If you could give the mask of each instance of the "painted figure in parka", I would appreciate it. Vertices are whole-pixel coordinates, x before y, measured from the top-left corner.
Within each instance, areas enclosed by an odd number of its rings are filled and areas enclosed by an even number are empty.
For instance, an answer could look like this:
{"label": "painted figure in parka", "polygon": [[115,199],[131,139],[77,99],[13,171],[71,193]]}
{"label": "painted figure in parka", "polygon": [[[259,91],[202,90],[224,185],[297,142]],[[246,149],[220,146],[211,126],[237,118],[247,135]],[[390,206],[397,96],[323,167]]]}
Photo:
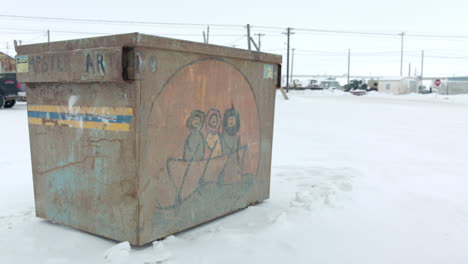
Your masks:
{"label": "painted figure in parka", "polygon": [[220,136],[220,130],[222,121],[221,118],[221,114],[219,110],[215,109],[210,109],[207,114],[206,123],[206,129],[207,133],[206,138],[206,144],[208,148],[209,152],[208,154],[209,158],[213,158],[223,155],[222,150]]}
{"label": "painted figure in parka", "polygon": [[237,134],[240,128],[240,118],[239,113],[233,106],[224,112],[223,124],[222,143],[222,149],[223,155],[233,154],[239,150],[239,138]]}
{"label": "painted figure in parka", "polygon": [[191,112],[190,117],[186,120],[186,125],[189,130],[189,134],[185,142],[184,149],[183,159],[186,161],[199,161],[204,159],[205,149],[205,142],[202,132],[201,134],[201,129],[205,119],[205,113],[199,110],[195,110]]}

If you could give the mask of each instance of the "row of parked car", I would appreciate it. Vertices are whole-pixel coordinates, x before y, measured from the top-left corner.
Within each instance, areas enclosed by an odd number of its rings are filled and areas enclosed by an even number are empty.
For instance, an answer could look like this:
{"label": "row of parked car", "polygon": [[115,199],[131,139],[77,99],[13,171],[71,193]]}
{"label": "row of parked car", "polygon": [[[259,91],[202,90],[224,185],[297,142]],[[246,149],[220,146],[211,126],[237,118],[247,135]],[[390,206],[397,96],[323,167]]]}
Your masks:
{"label": "row of parked car", "polygon": [[26,85],[22,83],[17,82],[16,73],[0,73],[0,108],[11,108],[15,105],[17,101],[26,101]]}
{"label": "row of parked car", "polygon": [[307,86],[303,86],[300,80],[296,79],[293,80],[291,86],[288,88],[292,89],[296,89],[301,90],[305,89],[318,90],[329,89],[331,90],[336,89],[340,89],[343,87],[334,79],[331,78],[324,80],[319,83],[317,80],[309,80],[309,82]]}
{"label": "row of parked car", "polygon": [[293,80],[291,86],[288,88],[292,89],[305,90],[303,89],[320,90],[332,90],[339,89],[344,91],[349,92],[357,90],[368,91],[378,91],[378,82],[374,80],[369,80],[367,83],[363,80],[350,80],[348,84],[341,86],[339,82],[334,78],[329,78],[320,82],[320,83],[316,80],[309,80],[308,86],[303,86],[300,80],[296,79]]}

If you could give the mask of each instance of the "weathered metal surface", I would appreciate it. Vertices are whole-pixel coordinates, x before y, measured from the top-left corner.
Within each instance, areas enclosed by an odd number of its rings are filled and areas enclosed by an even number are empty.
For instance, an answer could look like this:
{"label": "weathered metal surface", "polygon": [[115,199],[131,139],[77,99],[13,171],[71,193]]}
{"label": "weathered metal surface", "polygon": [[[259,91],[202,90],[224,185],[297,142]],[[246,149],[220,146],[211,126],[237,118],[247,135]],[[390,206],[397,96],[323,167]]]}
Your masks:
{"label": "weathered metal surface", "polygon": [[137,189],[138,183],[135,138],[136,117],[135,112],[136,91],[133,86],[122,83],[65,84],[61,83],[30,83],[28,90],[28,114],[36,208],[36,215],[42,218],[117,240],[127,240],[135,244],[137,239],[138,200]]}
{"label": "weathered metal surface", "polygon": [[49,53],[32,54],[22,55],[22,58],[25,63],[24,70],[19,73],[21,77],[22,82],[89,82],[122,81],[122,48],[99,48],[97,49],[91,49]]}
{"label": "weathered metal surface", "polygon": [[[252,52],[135,34],[20,47],[19,55],[40,54],[54,47],[58,49],[57,53],[69,52],[83,54],[97,48],[123,51],[120,78],[107,77],[108,83],[97,77],[89,77],[85,80],[69,78],[64,72],[47,74],[47,80],[23,75],[30,85],[28,108],[37,216],[120,241],[128,240],[132,244],[141,245],[240,209],[269,197],[269,193],[275,90],[280,56]],[[70,66],[71,72],[83,73],[83,60],[73,60]]]}
{"label": "weathered metal surface", "polygon": [[124,34],[100,37],[53,42],[49,43],[26,45],[16,46],[17,54],[29,54],[55,52],[68,51],[84,49],[88,49],[112,47],[150,47],[169,50],[202,54],[213,56],[227,57],[261,61],[279,64],[282,62],[281,56],[273,54],[250,51],[215,45],[179,40],[136,33]]}

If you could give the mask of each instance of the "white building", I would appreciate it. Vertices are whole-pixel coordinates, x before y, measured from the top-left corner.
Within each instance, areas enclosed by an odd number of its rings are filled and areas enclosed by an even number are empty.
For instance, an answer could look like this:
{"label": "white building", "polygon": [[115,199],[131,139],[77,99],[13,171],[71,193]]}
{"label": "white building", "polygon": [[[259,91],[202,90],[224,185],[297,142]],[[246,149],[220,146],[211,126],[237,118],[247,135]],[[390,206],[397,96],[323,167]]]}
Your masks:
{"label": "white building", "polygon": [[[468,77],[450,77],[446,79],[442,79],[442,84],[438,87],[434,87],[436,88],[439,94],[446,95],[467,94],[468,94]],[[434,83],[434,79],[433,82],[431,83]]]}
{"label": "white building", "polygon": [[378,80],[378,92],[393,94],[397,95],[402,94],[417,93],[418,92],[418,88],[420,84],[420,79],[413,77],[403,77],[397,76],[399,77],[383,77]]}

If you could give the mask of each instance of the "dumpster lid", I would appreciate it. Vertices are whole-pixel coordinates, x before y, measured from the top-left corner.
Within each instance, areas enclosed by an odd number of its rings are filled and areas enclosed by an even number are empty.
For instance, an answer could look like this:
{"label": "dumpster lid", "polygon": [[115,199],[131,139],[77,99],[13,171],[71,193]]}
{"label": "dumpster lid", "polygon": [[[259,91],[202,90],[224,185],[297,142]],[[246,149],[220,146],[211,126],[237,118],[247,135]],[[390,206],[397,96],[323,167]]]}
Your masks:
{"label": "dumpster lid", "polygon": [[38,54],[56,52],[67,52],[75,50],[86,49],[124,47],[145,47],[203,54],[214,56],[218,56],[245,59],[280,64],[283,58],[279,55],[246,50],[222,46],[168,38],[149,35],[138,33],[123,34],[89,38],[62,41],[27,45],[16,46],[16,52],[20,55]]}

